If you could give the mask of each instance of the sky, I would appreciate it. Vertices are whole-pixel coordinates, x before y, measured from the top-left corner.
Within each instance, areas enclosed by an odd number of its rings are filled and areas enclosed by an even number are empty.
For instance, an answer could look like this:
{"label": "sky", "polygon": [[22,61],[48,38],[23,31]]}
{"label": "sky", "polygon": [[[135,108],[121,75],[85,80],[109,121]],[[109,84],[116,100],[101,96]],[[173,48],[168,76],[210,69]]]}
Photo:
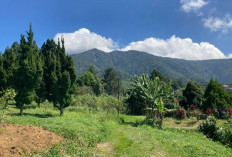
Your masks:
{"label": "sky", "polygon": [[142,51],[159,56],[192,60],[232,58],[232,0],[42,0],[38,1],[26,0],[1,0],[0,9],[0,51],[2,52],[15,41],[19,42],[21,33],[25,35],[31,21],[34,33],[34,37],[39,47],[49,38],[56,41],[62,36],[64,37],[66,50],[68,54],[80,53],[93,48],[97,48],[106,52],[117,50],[125,51],[130,50],[135,50]]}

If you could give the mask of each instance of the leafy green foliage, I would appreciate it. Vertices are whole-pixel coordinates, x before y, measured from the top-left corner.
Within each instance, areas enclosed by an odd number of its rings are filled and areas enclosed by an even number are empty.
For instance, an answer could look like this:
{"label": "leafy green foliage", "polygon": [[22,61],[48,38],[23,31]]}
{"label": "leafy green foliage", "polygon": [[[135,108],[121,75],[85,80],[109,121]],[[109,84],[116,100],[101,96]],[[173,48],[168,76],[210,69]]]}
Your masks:
{"label": "leafy green foliage", "polygon": [[82,87],[83,86],[91,87],[92,91],[98,96],[99,95],[103,92],[103,86],[101,82],[101,80],[99,76],[89,71],[85,72],[80,78],[79,77],[77,81],[78,85]]}
{"label": "leafy green foliage", "polygon": [[119,94],[119,93],[121,89],[121,84],[120,80],[117,75],[116,71],[112,68],[107,68],[104,73],[103,76],[103,80],[104,88],[107,94],[111,95],[115,95]]}
{"label": "leafy green foliage", "polygon": [[171,91],[171,81],[168,86],[166,83],[162,81],[157,77],[154,80],[149,78],[148,74],[144,74],[141,76],[135,76],[135,77],[132,84],[133,90],[133,92],[135,92],[139,95],[141,95],[144,100],[148,104],[151,111],[151,114],[147,117],[150,118],[155,118],[155,115],[154,109],[158,110],[157,111],[157,116],[156,118],[160,120],[159,121],[158,123],[160,128],[162,128],[163,112],[164,114],[165,106],[165,102],[169,101],[169,99],[171,96],[170,89]]}
{"label": "leafy green foliage", "polygon": [[216,120],[213,116],[209,116],[206,121],[206,122],[201,123],[199,127],[199,131],[200,131],[204,134],[209,138],[213,139],[213,140],[222,142],[222,143],[231,147],[232,147],[232,124],[231,120],[227,120],[229,121],[222,126],[224,127],[218,127],[216,121]]}
{"label": "leafy green foliage", "polygon": [[222,86],[222,85],[218,83],[218,81],[211,79],[206,88],[204,95],[205,100],[203,105],[203,109],[206,110],[208,108],[216,110],[214,109],[217,109],[220,113],[220,111],[224,111],[231,105],[232,99],[231,94],[226,91]]}
{"label": "leafy green foliage", "polygon": [[15,90],[13,89],[7,89],[5,90],[1,92],[0,91],[0,95],[2,95],[0,98],[0,104],[3,105],[3,109],[7,109],[6,108],[8,105],[8,101],[10,100],[14,100],[14,99],[16,95]]}
{"label": "leafy green foliage", "polygon": [[127,94],[127,96],[125,100],[125,101],[127,105],[127,113],[134,115],[144,115],[146,111],[147,105],[145,100],[144,99],[139,93],[133,91],[135,90],[131,89],[130,89]]}
{"label": "leafy green foliage", "polygon": [[203,99],[203,91],[200,85],[193,81],[189,81],[184,90],[183,91],[183,95],[185,98],[186,102],[183,103],[185,103],[185,107],[186,109],[190,107],[193,104],[199,107],[201,106]]}
{"label": "leafy green foliage", "polygon": [[157,69],[153,69],[152,73],[151,74],[150,78],[153,80],[157,77],[162,81],[166,81],[166,79]]}

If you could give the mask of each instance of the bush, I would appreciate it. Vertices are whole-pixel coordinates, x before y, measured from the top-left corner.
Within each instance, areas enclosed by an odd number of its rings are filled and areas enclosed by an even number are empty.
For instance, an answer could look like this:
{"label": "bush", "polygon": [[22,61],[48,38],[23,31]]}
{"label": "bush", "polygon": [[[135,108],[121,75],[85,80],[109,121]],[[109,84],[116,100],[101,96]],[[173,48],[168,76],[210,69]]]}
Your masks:
{"label": "bush", "polygon": [[216,124],[216,118],[212,116],[209,116],[206,121],[207,122],[204,122],[200,124],[198,129],[200,129],[198,130],[207,136],[207,137],[212,139],[215,140],[219,140],[223,137],[221,137],[221,133],[219,133],[219,129]]}
{"label": "bush", "polygon": [[201,123],[199,127],[199,131],[206,135],[209,138],[213,139],[213,140],[222,142],[222,143],[231,147],[232,147],[232,122],[230,121],[224,124],[224,126],[220,128],[216,125],[216,119],[214,117],[210,116],[209,116],[206,121],[206,122]]}
{"label": "bush", "polygon": [[3,114],[5,113],[0,113],[0,124],[4,123],[5,121],[6,123],[7,117],[8,119],[7,115]]}
{"label": "bush", "polygon": [[205,113],[206,113],[207,116],[211,115],[212,113],[211,109],[207,108]]}
{"label": "bush", "polygon": [[229,114],[230,118],[232,115],[232,108],[227,108],[227,110]]}
{"label": "bush", "polygon": [[186,113],[183,107],[181,108],[177,111],[177,117],[180,121],[185,118]]}
{"label": "bush", "polygon": [[231,147],[232,147],[232,121],[231,120],[227,122],[223,127],[223,141],[222,142],[227,145]]}

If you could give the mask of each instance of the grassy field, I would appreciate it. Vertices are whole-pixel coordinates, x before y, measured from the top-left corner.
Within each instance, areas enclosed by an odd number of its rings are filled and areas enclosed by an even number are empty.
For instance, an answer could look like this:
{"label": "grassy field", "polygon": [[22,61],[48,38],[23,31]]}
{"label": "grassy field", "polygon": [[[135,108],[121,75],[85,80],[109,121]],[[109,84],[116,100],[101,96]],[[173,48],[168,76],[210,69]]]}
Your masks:
{"label": "grassy field", "polygon": [[110,114],[104,113],[106,112],[93,111],[83,107],[72,107],[66,108],[63,118],[59,116],[59,111],[53,109],[52,105],[45,105],[40,108],[32,109],[26,109],[24,112],[24,116],[18,116],[18,110],[14,106],[10,106],[4,111],[7,116],[7,123],[38,126],[44,128],[64,137],[64,141],[54,146],[49,150],[36,155],[37,156],[109,156],[113,156],[142,157],[140,156],[149,157],[155,156],[166,157],[188,157],[209,156],[228,157],[232,156],[232,149],[225,146],[220,143],[212,141],[197,131],[198,122],[193,119],[185,120],[180,123],[177,120],[169,118],[165,119],[164,124],[164,129],[160,130],[146,125],[140,125],[144,118],[143,116],[134,116]]}

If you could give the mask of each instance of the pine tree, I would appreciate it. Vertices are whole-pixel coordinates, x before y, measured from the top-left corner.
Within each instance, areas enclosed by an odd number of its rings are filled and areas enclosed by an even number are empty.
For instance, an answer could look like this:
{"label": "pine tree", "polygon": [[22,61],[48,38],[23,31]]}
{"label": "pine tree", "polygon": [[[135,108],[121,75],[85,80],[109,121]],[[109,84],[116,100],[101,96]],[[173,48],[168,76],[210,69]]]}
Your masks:
{"label": "pine tree", "polygon": [[[55,93],[57,96],[55,96],[54,106],[60,110],[60,114],[62,117],[65,108],[68,107],[71,103],[71,94],[73,94],[76,83],[76,76],[75,71],[71,57],[67,56],[65,52],[64,40],[62,37],[61,42],[62,45],[60,47],[60,42],[58,42],[58,44],[56,54],[56,70],[53,77],[54,78],[53,85],[54,86],[56,90]],[[56,77],[55,75],[56,73]]]}
{"label": "pine tree", "polygon": [[7,79],[7,88],[13,88],[14,84],[14,75],[18,67],[18,63],[17,54],[19,50],[18,43],[16,42],[14,42],[10,48],[8,47],[5,51],[3,55],[3,66],[8,76]]}
{"label": "pine tree", "polygon": [[7,85],[7,74],[3,66],[3,58],[1,54],[0,55],[0,94],[6,89]]}
{"label": "pine tree", "polygon": [[37,101],[38,107],[40,107],[40,104],[46,100],[47,93],[45,84],[44,71],[44,63],[43,58],[41,54],[41,52],[38,56],[37,54],[37,69],[38,79],[37,86],[35,90],[36,94],[35,99],[36,103]]}
{"label": "pine tree", "polygon": [[36,57],[38,56],[38,46],[37,48],[35,41],[34,43],[33,36],[32,26],[30,23],[30,28],[28,32],[27,33],[27,42],[26,40],[24,36],[25,35],[21,35],[20,43],[19,48],[20,46],[19,57],[19,67],[16,72],[15,77],[16,78],[14,83],[15,85],[16,95],[15,99],[16,103],[16,107],[20,109],[20,115],[24,114],[23,113],[24,105],[28,105],[34,100],[35,94],[35,90],[38,86],[39,81],[41,77],[41,74],[39,69],[38,68],[38,61]]}
{"label": "pine tree", "polygon": [[70,105],[71,103],[71,94],[74,92],[76,83],[76,74],[72,58],[65,53],[64,40],[62,37],[61,42],[61,44],[59,40],[57,45],[53,40],[47,40],[47,42],[43,44],[42,48],[41,49],[41,53],[43,54],[45,62],[44,70],[46,74],[44,75],[45,77],[45,86],[47,90],[47,99],[54,104],[54,107],[58,108],[60,112],[60,115],[63,115],[64,111],[64,109]]}
{"label": "pine tree", "polygon": [[[52,89],[53,91],[52,84],[52,74],[56,73],[55,72],[55,57],[57,46],[54,40],[52,40],[48,39],[42,46],[40,52],[42,56],[44,62],[43,71],[43,83],[45,84],[41,86],[43,87],[44,86],[45,90],[43,93],[43,94],[47,94],[45,96],[48,101],[52,102],[54,96],[52,94]],[[44,93],[45,92],[47,93]]]}
{"label": "pine tree", "polygon": [[183,91],[183,96],[186,98],[185,107],[186,108],[190,107],[192,104],[196,105],[200,107],[202,103],[203,99],[203,91],[200,85],[197,83],[193,81],[189,81],[187,85],[186,84],[186,88]]}

